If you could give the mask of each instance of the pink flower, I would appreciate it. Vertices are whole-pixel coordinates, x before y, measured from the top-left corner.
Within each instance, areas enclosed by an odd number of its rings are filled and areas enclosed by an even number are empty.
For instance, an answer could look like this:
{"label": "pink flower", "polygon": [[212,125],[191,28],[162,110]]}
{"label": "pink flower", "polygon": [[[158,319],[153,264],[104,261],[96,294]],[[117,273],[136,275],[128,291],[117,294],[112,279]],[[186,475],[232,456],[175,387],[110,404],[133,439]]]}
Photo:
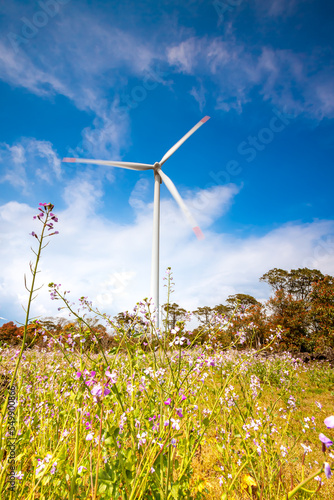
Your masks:
{"label": "pink flower", "polygon": [[182,408],[176,408],[176,414],[181,418],[183,417]]}
{"label": "pink flower", "polygon": [[169,398],[163,403],[166,405],[170,405],[171,403],[171,398]]}
{"label": "pink flower", "polygon": [[328,429],[329,428],[334,428],[334,416],[331,416],[327,417],[324,421],[324,422]]}
{"label": "pink flower", "polygon": [[324,471],[327,479],[329,479],[331,476],[332,475],[330,466],[328,462],[324,462]]}
{"label": "pink flower", "polygon": [[95,396],[101,397],[110,394],[111,391],[105,387],[101,386],[101,384],[97,384],[92,388],[91,393],[94,397]]}
{"label": "pink flower", "polygon": [[327,448],[333,445],[333,442],[323,434],[321,432],[319,435],[319,438],[322,443],[322,450],[325,451],[327,446]]}
{"label": "pink flower", "polygon": [[117,381],[117,373],[114,371],[110,372],[108,368],[105,373],[106,376],[108,377],[111,384],[115,384]]}

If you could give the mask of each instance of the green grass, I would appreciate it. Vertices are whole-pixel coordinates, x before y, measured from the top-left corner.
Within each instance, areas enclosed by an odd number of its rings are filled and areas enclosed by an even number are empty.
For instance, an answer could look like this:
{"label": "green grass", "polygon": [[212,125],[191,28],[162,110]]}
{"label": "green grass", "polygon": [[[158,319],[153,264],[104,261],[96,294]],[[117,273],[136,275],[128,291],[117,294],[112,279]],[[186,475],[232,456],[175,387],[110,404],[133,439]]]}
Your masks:
{"label": "green grass", "polygon": [[[320,431],[333,438],[333,432],[325,428],[322,420],[333,413],[334,371],[324,363],[303,365],[287,356],[263,360],[252,353],[230,352],[223,353],[188,349],[165,353],[160,350],[155,353],[131,352],[107,356],[108,365],[117,373],[117,382],[110,387],[111,393],[94,401],[91,389],[75,376],[76,371],[95,370],[94,382],[106,380],[106,366],[102,355],[81,356],[65,350],[67,358],[60,351],[32,350],[26,353],[17,373],[16,470],[24,474],[13,494],[5,486],[8,452],[2,458],[0,488],[1,498],[40,499],[128,499],[199,498],[222,499],[262,498],[267,500],[282,499],[305,477],[309,476],[322,465],[324,458],[318,436]],[[10,374],[14,368],[15,358],[14,349],[3,349],[2,354],[2,373]],[[334,495],[332,480],[327,480],[322,473],[324,484],[314,498],[333,499]],[[299,491],[293,498],[311,498],[309,493]],[[303,458],[302,443],[313,450]],[[318,483],[314,480],[305,487],[309,490],[317,488]],[[5,434],[8,423],[5,417],[3,425]],[[85,440],[90,433],[93,440]],[[327,462],[332,461],[327,452]]]}

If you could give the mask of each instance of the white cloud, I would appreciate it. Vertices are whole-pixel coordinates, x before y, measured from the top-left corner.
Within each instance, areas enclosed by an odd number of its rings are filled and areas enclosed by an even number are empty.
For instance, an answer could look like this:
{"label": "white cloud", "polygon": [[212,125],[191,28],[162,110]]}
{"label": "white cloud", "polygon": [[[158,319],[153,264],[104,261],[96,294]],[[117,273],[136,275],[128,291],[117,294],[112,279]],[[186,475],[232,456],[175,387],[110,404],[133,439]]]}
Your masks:
{"label": "white cloud", "polygon": [[[217,108],[226,111],[233,109],[241,113],[244,105],[250,101],[251,92],[257,89],[264,99],[285,111],[303,115],[320,120],[325,117],[333,118],[334,114],[334,75],[333,66],[323,66],[321,56],[317,50],[309,55],[288,50],[276,49],[264,46],[260,47],[248,46],[236,39],[234,35],[229,35],[224,38],[220,37],[191,37],[167,48],[167,60],[177,71],[200,79],[203,83],[202,96],[204,88],[216,98]],[[190,91],[201,105],[200,95],[193,87]]]}
{"label": "white cloud", "polygon": [[[25,39],[26,43],[20,44],[18,48],[12,46],[8,39],[0,42],[0,79],[16,87],[25,88],[30,92],[44,98],[51,98],[58,94],[68,97],[78,109],[94,113],[92,125],[82,131],[82,141],[76,148],[76,152],[88,153],[102,158],[111,153],[113,158],[117,159],[129,133],[128,109],[119,103],[119,94],[128,83],[128,78],[135,77],[151,81],[152,71],[156,57],[156,48],[143,39],[120,29],[115,21],[114,27],[103,13],[93,13],[83,4],[79,10],[69,4],[53,19],[31,39]],[[18,14],[17,9],[7,9],[7,25],[11,25],[10,13],[14,19]]]}
{"label": "white cloud", "polygon": [[129,200],[129,204],[135,209],[141,210],[145,210],[146,208],[145,200],[149,191],[149,186],[150,184],[148,178],[142,178],[137,181],[135,186],[130,196]]}
{"label": "white cloud", "polygon": [[300,0],[271,0],[271,2],[267,2],[262,0],[256,0],[256,7],[259,15],[263,18],[263,16],[274,17],[272,18],[281,17],[286,18],[292,15],[295,11],[298,4],[301,3]]}
{"label": "white cloud", "polygon": [[[202,305],[213,305],[224,302],[228,295],[239,292],[250,293],[260,299],[267,298],[269,291],[266,286],[258,281],[265,272],[274,267],[288,269],[306,266],[318,268],[325,273],[334,275],[334,221],[317,221],[307,224],[297,222],[286,224],[263,235],[239,238],[231,234],[217,234],[209,227],[227,209],[239,189],[232,186],[209,188],[205,208],[206,216],[196,214],[204,229],[205,240],[198,242],[180,215],[179,209],[170,197],[161,199],[161,275],[169,265],[172,269],[177,288],[171,299],[189,310]],[[152,203],[145,202],[145,182],[139,181],[131,197],[132,201],[142,199],[142,204],[131,203],[135,211],[134,222],[123,225],[99,215],[96,211],[102,194],[96,186],[91,187],[85,178],[78,182],[74,197],[70,196],[72,185],[67,186],[64,196],[69,206],[63,211],[54,210],[59,217],[58,229],[61,234],[50,237],[50,245],[43,251],[37,285],[52,282],[61,283],[65,290],[71,290],[71,300],[86,296],[105,312],[113,314],[133,307],[135,302],[149,295],[152,228]],[[20,304],[26,305],[27,294],[24,290],[23,274],[29,272],[28,263],[33,257],[28,247],[36,242],[28,233],[38,228],[36,221],[31,220],[36,211],[26,204],[11,202],[0,207],[0,223],[2,227],[3,241],[0,250],[1,267],[0,276],[0,315],[13,320],[23,320]],[[56,309],[60,305],[49,300],[46,284],[33,304],[33,314],[47,316],[60,314]],[[202,192],[181,193],[193,211]],[[161,276],[160,297],[161,304],[166,301],[166,294]]]}
{"label": "white cloud", "polygon": [[0,143],[0,165],[2,165],[2,173],[0,176],[0,183],[4,183],[8,182],[14,187],[22,191],[23,194],[30,195],[34,187],[34,183],[42,181],[51,184],[61,179],[61,162],[49,141],[39,141],[34,138],[23,138],[18,142],[11,146],[5,143]]}
{"label": "white cloud", "polygon": [[190,93],[198,103],[200,111],[202,112],[206,104],[206,91],[204,87],[202,82],[200,82],[199,86],[195,87],[195,85],[190,91]]}

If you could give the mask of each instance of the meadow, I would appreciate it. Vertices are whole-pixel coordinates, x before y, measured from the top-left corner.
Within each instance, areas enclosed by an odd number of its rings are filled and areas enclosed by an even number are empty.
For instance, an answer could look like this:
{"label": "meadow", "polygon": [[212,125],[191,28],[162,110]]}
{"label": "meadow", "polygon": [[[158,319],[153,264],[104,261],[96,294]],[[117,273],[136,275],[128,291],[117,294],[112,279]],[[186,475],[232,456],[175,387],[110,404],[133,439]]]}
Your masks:
{"label": "meadow", "polygon": [[[332,483],[322,472],[323,460],[331,462],[334,455],[327,450],[325,458],[318,435],[324,432],[331,437],[323,421],[333,410],[334,370],[325,363],[304,365],[287,354],[265,358],[252,351],[215,352],[207,346],[202,349],[184,348],[181,344],[179,349],[165,352],[160,348],[154,352],[132,351],[106,355],[107,367],[103,355],[75,354],[66,346],[64,352],[58,349],[33,349],[25,352],[16,381],[16,490],[9,491],[6,473],[9,448],[2,459],[0,491],[2,498],[35,499],[147,499],[180,498],[245,499],[249,498],[276,499],[292,498],[291,492],[306,478],[315,477],[295,494],[294,498],[310,498],[315,490],[315,498],[332,499],[334,491]],[[11,374],[19,352],[4,348],[1,353],[2,373]],[[4,418],[3,431],[5,436],[9,424]]]}
{"label": "meadow", "polygon": [[[170,331],[156,328],[150,299],[136,305],[134,323],[128,327],[114,322],[82,296],[76,309],[58,284],[50,283],[51,299],[57,300],[75,320],[75,328],[57,336],[36,319],[35,331],[43,336],[44,348],[27,344],[30,307],[35,291],[35,280],[41,251],[45,243],[44,231],[53,231],[53,205],[43,204],[39,216],[43,228],[40,236],[31,233],[38,241],[35,266],[31,265],[32,276],[23,338],[17,349],[3,345],[0,354],[0,401],[1,407],[0,436],[1,444],[0,499],[80,500],[116,500],[222,499],[238,500],[249,499],[277,500],[313,498],[334,499],[330,468],[334,455],[331,451],[334,423],[333,411],[334,369],[327,363],[304,364],[289,353],[276,352],[281,330],[271,332],[263,345],[245,349],[244,332],[237,332],[227,347],[216,341],[215,330],[220,332],[229,325],[225,318],[217,314],[212,320],[212,332],[202,345],[196,345],[196,338],[181,325]],[[90,315],[96,315],[113,328],[113,346],[107,350],[89,324]],[[166,287],[170,293],[170,276]]]}

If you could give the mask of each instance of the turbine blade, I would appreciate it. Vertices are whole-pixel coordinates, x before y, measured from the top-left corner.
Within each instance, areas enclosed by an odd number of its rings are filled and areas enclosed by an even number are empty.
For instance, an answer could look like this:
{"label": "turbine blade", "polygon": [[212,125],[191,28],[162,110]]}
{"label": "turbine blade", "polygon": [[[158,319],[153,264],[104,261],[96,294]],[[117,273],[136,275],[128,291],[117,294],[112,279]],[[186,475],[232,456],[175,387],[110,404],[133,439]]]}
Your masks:
{"label": "turbine blade", "polygon": [[196,222],[194,218],[185,204],[180,195],[171,179],[158,168],[157,170],[159,174],[164,182],[167,188],[181,209],[187,219],[191,225],[194,232],[196,236],[199,240],[204,239],[204,235]]}
{"label": "turbine blade", "polygon": [[100,165],[111,166],[128,169],[133,170],[137,170],[142,171],[146,170],[153,169],[153,165],[147,164],[128,162],[116,161],[98,160],[92,159],[70,158],[63,158],[62,162],[80,163],[93,164]]}
{"label": "turbine blade", "polygon": [[162,165],[191,135],[201,127],[204,123],[210,119],[209,115],[204,117],[186,134],[171,148],[168,150],[159,163]]}

